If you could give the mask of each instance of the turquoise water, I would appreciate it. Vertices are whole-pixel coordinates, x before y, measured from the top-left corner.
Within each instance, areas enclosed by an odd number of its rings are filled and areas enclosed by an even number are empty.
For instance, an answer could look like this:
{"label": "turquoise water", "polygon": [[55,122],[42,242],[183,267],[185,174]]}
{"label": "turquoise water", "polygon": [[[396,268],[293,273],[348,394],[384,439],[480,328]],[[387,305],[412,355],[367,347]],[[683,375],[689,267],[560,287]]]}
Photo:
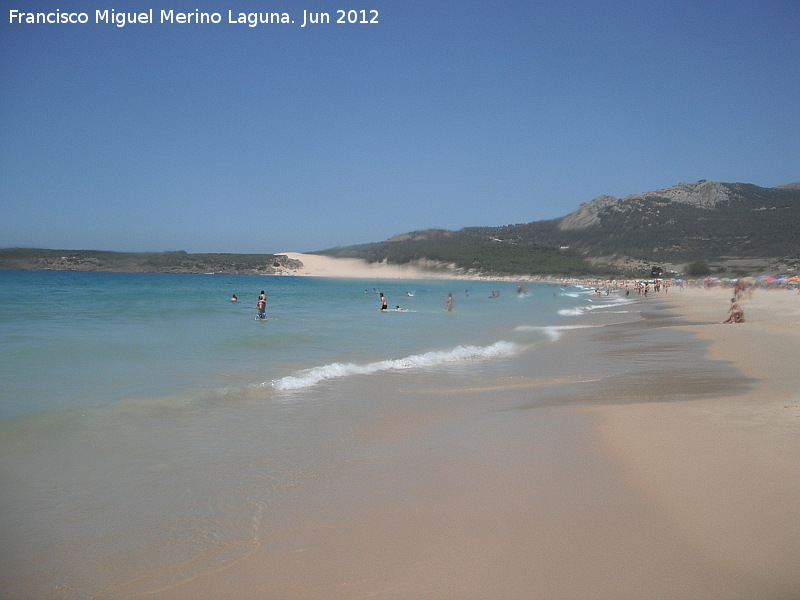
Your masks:
{"label": "turquoise water", "polygon": [[[428,367],[514,352],[512,345],[534,343],[544,336],[543,331],[520,331],[515,327],[555,325],[569,320],[558,312],[579,311],[591,305],[586,290],[573,289],[570,295],[541,284],[529,286],[529,295],[518,295],[514,284],[490,282],[404,281],[381,282],[307,278],[214,275],[128,274],[0,271],[0,419],[59,409],[102,405],[124,399],[165,397],[183,394],[187,400],[228,393],[233,389],[258,387],[268,397],[275,387],[301,387],[324,378],[353,375],[374,369]],[[253,307],[261,288],[268,292],[268,321],[256,321]],[[377,289],[385,293],[392,309],[399,304],[404,311],[381,313]],[[454,312],[444,311],[448,291],[454,293]],[[499,298],[490,297],[493,290],[503,287]],[[349,363],[365,369],[336,367]],[[380,361],[406,361],[381,366]],[[229,301],[234,293],[240,301]],[[318,371],[304,374],[304,368]]]}
{"label": "turquoise water", "polygon": [[[589,289],[528,284],[530,293],[517,295],[515,283],[460,281],[377,281],[255,276],[28,272],[0,272],[0,507],[0,596],[10,598],[122,598],[173,584],[239,559],[264,542],[262,532],[283,492],[314,473],[331,473],[351,455],[353,422],[380,416],[384,410],[404,411],[402,389],[421,377],[456,379],[511,370],[514,357],[556,341],[562,328],[585,326],[589,310],[619,306],[621,298],[592,296]],[[267,321],[256,321],[253,307],[261,289],[267,293]],[[379,290],[404,311],[380,312]],[[448,292],[454,294],[453,312],[444,311]]]}

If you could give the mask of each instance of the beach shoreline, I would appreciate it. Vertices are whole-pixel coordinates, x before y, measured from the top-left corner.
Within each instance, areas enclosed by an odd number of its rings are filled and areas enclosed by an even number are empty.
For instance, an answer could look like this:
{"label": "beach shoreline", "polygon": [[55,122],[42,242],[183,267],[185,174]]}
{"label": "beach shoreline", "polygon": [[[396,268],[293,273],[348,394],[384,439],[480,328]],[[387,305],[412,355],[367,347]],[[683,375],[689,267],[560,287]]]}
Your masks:
{"label": "beach shoreline", "polygon": [[[352,438],[359,449],[342,470],[314,477],[287,492],[257,550],[232,566],[157,592],[132,597],[168,599],[209,598],[508,598],[795,598],[800,588],[800,577],[795,568],[800,551],[797,499],[800,495],[800,401],[792,377],[797,358],[800,300],[794,291],[760,291],[743,302],[747,322],[735,325],[717,325],[725,315],[730,290],[697,288],[651,295],[641,307],[653,320],[612,326],[571,332],[574,337],[541,361],[561,364],[571,359],[573,370],[550,382],[545,363],[536,374],[489,378],[453,390],[423,380],[402,390],[385,389],[385,413],[356,427]],[[624,364],[629,375],[593,377],[592,356],[611,348],[604,373]],[[431,396],[459,399],[456,404],[432,410]],[[677,370],[652,378],[674,356]],[[416,409],[397,412],[391,407],[401,399]],[[690,377],[682,377],[681,370],[699,364]]]}
{"label": "beach shoreline", "polygon": [[759,598],[792,598],[800,594],[800,576],[796,568],[800,553],[800,507],[800,400],[795,371],[800,361],[800,297],[795,290],[759,290],[739,301],[745,312],[745,323],[724,325],[718,323],[725,317],[731,289],[686,289],[658,298],[689,323],[678,328],[708,343],[707,358],[732,365],[753,382],[745,393],[732,395],[722,392],[710,398],[690,402],[650,403],[589,409],[598,420],[598,430],[603,446],[621,467],[628,481],[661,510],[671,524],[697,552],[741,575],[763,578],[765,587]]}

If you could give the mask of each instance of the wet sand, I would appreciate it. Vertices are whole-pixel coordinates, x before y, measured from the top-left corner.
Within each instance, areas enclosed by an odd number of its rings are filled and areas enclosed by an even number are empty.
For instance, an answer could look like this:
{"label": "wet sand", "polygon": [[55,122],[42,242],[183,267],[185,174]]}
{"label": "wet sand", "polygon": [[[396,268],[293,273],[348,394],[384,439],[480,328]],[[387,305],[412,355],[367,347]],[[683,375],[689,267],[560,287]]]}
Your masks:
{"label": "wet sand", "polygon": [[228,568],[143,597],[164,599],[231,598],[369,598],[670,599],[797,598],[800,590],[800,401],[796,386],[800,300],[795,292],[760,292],[743,304],[748,322],[738,325],[714,325],[725,316],[727,291],[676,291],[646,301],[641,320],[614,325],[614,315],[592,315],[603,326],[566,332],[563,341],[471,377],[379,377],[346,381],[342,394],[378,398],[376,409],[354,422],[341,459],[289,489],[269,510],[257,551]]}
{"label": "wet sand", "polygon": [[622,468],[625,479],[657,508],[670,526],[693,551],[742,578],[761,578],[765,585],[753,598],[800,598],[800,400],[797,371],[800,366],[800,296],[797,291],[759,290],[741,302],[747,322],[733,325],[716,324],[725,318],[731,291],[694,289],[683,292],[677,290],[657,301],[669,304],[691,324],[678,329],[709,342],[708,358],[735,366],[738,372],[753,380],[744,394],[729,394],[722,388],[711,398],[693,402],[606,407],[592,412],[598,419],[603,446]]}

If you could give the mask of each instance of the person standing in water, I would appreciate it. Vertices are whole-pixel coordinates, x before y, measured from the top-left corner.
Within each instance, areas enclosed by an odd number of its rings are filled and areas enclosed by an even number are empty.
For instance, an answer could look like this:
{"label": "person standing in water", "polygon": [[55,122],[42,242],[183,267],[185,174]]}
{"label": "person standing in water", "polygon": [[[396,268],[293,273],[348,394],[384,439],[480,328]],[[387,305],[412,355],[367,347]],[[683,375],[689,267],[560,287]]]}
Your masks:
{"label": "person standing in water", "polygon": [[386,299],[383,293],[381,292],[380,291],[381,305],[381,311],[386,311],[388,308],[388,304]]}
{"label": "person standing in water", "polygon": [[266,307],[266,297],[265,292],[266,291],[262,290],[258,298],[257,303],[255,307],[258,311],[257,319],[266,319],[266,315],[265,313]]}
{"label": "person standing in water", "polygon": [[446,305],[446,311],[451,312],[453,307],[453,298],[452,293],[448,293],[448,295]]}

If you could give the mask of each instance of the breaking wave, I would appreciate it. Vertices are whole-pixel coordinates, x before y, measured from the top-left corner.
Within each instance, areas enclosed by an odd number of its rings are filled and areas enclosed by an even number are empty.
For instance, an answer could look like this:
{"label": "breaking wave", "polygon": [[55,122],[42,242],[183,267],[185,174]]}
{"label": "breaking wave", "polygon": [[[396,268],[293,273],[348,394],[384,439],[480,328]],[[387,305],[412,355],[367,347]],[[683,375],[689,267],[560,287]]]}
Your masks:
{"label": "breaking wave", "polygon": [[576,329],[588,328],[595,327],[592,325],[567,325],[565,326],[520,326],[515,329],[517,331],[535,331],[544,333],[547,337],[549,341],[554,342],[561,338],[562,331]]}
{"label": "breaking wave", "polygon": [[283,391],[308,388],[327,380],[355,375],[367,375],[380,372],[437,367],[444,364],[511,356],[520,350],[520,346],[512,342],[500,341],[488,346],[459,346],[450,350],[426,352],[397,359],[389,359],[366,364],[342,363],[331,363],[302,371],[295,375],[288,376],[272,381],[271,385],[274,389]]}
{"label": "breaking wave", "polygon": [[579,316],[583,314],[588,309],[585,307],[575,307],[571,308],[558,310],[558,314],[562,316]]}
{"label": "breaking wave", "polygon": [[609,302],[593,304],[559,310],[558,314],[562,316],[579,316],[587,312],[595,310],[621,306],[628,304],[633,300],[623,299],[617,299],[617,300]]}

